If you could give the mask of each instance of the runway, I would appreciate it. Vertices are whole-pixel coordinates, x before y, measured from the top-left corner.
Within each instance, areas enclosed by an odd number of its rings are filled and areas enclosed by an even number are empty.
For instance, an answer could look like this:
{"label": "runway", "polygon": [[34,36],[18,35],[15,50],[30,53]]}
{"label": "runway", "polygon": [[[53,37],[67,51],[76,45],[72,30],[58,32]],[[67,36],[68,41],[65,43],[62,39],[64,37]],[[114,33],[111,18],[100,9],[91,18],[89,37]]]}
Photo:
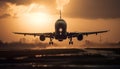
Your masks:
{"label": "runway", "polygon": [[17,69],[15,68],[20,69],[29,69],[44,68],[42,69],[47,68],[61,68],[72,69],[76,68],[81,69],[79,68],[88,69],[92,68],[97,69],[109,69],[107,68],[111,69],[115,68],[116,69],[120,69],[120,48],[88,48],[82,49],[72,48],[68,49],[70,48],[64,49],[66,48],[62,49],[56,49],[52,48],[54,49],[49,49],[33,50],[28,50],[30,49],[22,50],[16,50],[0,51],[0,68],[7,69]]}

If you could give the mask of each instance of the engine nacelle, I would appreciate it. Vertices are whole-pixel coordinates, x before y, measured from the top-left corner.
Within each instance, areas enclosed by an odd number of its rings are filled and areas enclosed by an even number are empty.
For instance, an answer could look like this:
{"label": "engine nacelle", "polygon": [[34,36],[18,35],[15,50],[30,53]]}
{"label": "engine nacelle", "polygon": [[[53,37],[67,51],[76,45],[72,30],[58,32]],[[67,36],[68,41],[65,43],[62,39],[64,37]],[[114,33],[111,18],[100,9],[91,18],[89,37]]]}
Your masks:
{"label": "engine nacelle", "polygon": [[82,39],[83,41],[83,36],[84,35],[80,34],[77,36],[77,40],[81,41]]}
{"label": "engine nacelle", "polygon": [[39,39],[42,41],[46,40],[45,39],[45,36],[44,35],[40,35]]}

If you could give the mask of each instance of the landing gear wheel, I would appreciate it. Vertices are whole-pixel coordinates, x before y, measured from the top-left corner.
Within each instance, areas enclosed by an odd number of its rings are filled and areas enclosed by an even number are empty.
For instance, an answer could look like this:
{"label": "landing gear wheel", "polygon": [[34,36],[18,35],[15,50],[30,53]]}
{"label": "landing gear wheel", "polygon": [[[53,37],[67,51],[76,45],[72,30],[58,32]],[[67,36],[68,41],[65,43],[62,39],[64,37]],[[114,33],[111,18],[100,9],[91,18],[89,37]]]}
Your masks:
{"label": "landing gear wheel", "polygon": [[50,40],[49,45],[53,45],[53,42],[51,37]]}
{"label": "landing gear wheel", "polygon": [[51,41],[50,40],[49,45],[53,45],[53,42]]}
{"label": "landing gear wheel", "polygon": [[69,43],[70,46],[72,44],[73,45],[72,37],[71,36]]}
{"label": "landing gear wheel", "polygon": [[69,45],[72,44],[73,46],[73,41],[71,41],[70,40]]}
{"label": "landing gear wheel", "polygon": [[53,45],[53,42],[50,43]]}

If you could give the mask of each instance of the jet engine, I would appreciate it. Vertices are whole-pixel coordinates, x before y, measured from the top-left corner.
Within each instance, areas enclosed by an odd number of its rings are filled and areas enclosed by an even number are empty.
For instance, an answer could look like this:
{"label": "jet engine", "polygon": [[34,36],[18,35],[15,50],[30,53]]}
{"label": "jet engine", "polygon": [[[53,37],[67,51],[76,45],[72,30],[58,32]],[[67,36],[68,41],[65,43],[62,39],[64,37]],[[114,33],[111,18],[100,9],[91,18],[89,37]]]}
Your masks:
{"label": "jet engine", "polygon": [[45,36],[44,35],[40,35],[39,39],[42,41],[46,40],[45,39]]}
{"label": "jet engine", "polygon": [[84,35],[80,34],[77,36],[77,40],[81,41],[82,39],[83,41],[83,36]]}

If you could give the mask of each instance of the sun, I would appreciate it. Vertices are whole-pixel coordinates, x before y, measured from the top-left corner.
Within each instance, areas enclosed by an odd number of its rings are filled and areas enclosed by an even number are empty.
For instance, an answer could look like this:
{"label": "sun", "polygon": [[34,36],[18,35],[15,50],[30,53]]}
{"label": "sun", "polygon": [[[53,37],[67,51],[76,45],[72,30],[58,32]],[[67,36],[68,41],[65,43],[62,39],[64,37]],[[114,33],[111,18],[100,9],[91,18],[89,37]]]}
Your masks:
{"label": "sun", "polygon": [[30,10],[25,11],[27,12],[23,14],[22,18],[24,18],[24,20],[28,23],[30,24],[28,25],[36,25],[34,26],[41,25],[46,25],[52,21],[52,15],[50,13],[49,9],[44,5],[43,5],[34,4],[30,5],[28,9]]}
{"label": "sun", "polygon": [[50,19],[50,14],[49,14],[45,12],[37,12],[35,13],[30,13],[26,14],[26,17],[29,22],[36,23],[48,23]]}

